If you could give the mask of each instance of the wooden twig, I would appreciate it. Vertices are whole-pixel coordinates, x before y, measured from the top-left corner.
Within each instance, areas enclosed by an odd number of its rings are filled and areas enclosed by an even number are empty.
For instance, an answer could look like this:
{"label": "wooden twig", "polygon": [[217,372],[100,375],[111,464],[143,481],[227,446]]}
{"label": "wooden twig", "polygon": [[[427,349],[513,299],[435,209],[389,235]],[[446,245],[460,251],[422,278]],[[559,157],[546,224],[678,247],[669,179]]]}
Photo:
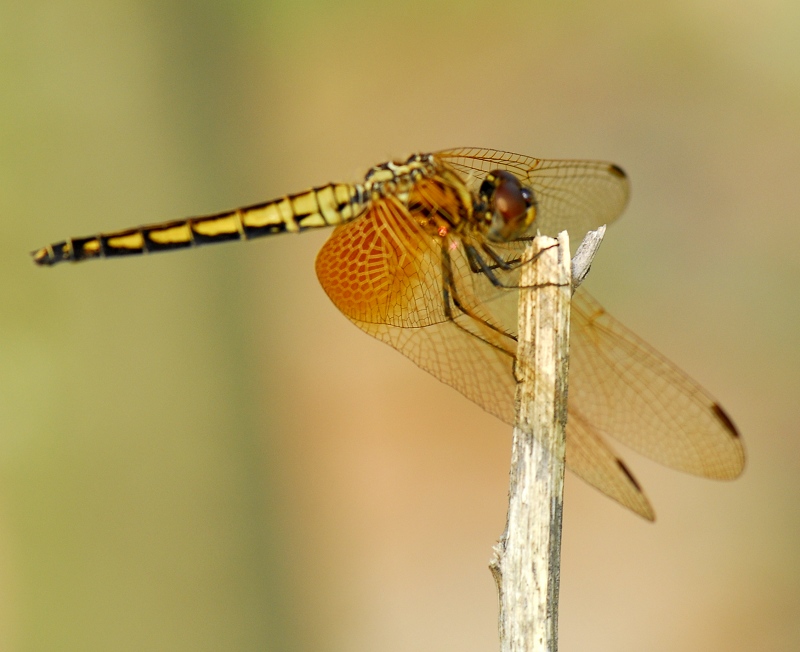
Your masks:
{"label": "wooden twig", "polygon": [[[515,371],[518,383],[516,396],[517,414],[513,435],[507,528],[495,548],[490,568],[497,584],[500,603],[499,626],[502,652],[555,652],[557,648],[557,625],[566,426],[570,299],[573,290],[568,235],[562,231],[557,240],[542,236],[535,238],[524,257],[534,262],[522,266],[519,312],[518,346]],[[579,283],[584,279],[602,237],[602,231],[599,236],[586,236],[572,265]]]}

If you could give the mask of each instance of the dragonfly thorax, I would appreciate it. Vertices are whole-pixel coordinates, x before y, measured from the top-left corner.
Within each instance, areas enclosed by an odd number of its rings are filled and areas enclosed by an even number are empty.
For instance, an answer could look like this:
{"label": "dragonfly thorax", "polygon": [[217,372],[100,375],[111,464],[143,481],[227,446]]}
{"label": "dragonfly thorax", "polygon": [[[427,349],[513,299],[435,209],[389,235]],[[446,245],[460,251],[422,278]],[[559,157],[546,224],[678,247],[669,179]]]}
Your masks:
{"label": "dragonfly thorax", "polygon": [[389,162],[373,167],[366,175],[363,185],[358,185],[358,192],[365,202],[374,206],[378,203],[403,206],[407,216],[411,219],[429,235],[442,238],[454,231],[458,231],[471,222],[475,198],[464,182],[449,166],[445,165],[432,154],[415,154],[404,162]]}
{"label": "dragonfly thorax", "polygon": [[431,177],[437,172],[437,165],[432,154],[414,154],[406,162],[387,162],[376,166],[370,169],[365,176],[363,187],[364,193],[367,198],[377,198],[389,194],[401,196],[408,193],[415,184],[422,179]]}

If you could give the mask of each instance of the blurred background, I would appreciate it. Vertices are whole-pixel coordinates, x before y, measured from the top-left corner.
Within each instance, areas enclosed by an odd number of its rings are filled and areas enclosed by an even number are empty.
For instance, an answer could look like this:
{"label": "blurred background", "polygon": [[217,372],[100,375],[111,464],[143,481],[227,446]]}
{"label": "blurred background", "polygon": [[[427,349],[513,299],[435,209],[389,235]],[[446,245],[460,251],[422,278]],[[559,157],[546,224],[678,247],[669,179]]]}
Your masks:
{"label": "blurred background", "polygon": [[587,285],[611,312],[711,389],[737,422],[748,448],[748,469],[734,484],[695,479],[623,453],[657,509],[656,524],[645,523],[570,475],[566,487],[560,626],[562,651],[800,650],[800,343],[798,179],[800,171],[800,4],[792,0],[637,2],[312,2],[97,0],[3,2],[0,7],[0,650],[280,650],[284,652],[475,652],[497,649],[495,588],[486,564],[505,521],[510,432],[507,427],[346,322],[317,285],[313,263],[325,231],[151,257],[38,270],[27,252],[54,240],[235,207],[332,181],[356,181],[373,164],[418,151],[478,145],[551,158],[602,158],[626,168],[634,194],[624,218],[609,231]]}

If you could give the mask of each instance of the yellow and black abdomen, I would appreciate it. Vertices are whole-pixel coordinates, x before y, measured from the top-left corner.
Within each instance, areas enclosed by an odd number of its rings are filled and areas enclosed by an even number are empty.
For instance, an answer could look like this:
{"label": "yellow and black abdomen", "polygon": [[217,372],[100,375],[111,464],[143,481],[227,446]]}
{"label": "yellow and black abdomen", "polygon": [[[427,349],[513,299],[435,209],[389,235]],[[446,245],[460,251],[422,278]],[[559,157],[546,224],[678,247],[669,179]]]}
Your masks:
{"label": "yellow and black abdomen", "polygon": [[150,225],[109,233],[70,239],[44,247],[31,254],[37,264],[50,266],[65,261],[79,261],[94,258],[124,256],[179,249],[232,240],[249,239],[286,232],[295,232],[341,224],[356,218],[364,207],[363,190],[358,186],[346,184],[331,184],[277,200],[245,207],[218,214]]}

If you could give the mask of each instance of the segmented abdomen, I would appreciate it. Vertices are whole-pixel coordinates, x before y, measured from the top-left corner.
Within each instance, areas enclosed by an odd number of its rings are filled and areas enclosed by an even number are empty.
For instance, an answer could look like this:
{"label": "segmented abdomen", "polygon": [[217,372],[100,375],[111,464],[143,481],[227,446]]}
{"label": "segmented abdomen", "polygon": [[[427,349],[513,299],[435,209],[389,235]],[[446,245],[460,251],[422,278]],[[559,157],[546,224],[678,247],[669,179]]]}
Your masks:
{"label": "segmented abdomen", "polygon": [[331,184],[280,199],[208,216],[196,217],[85,237],[73,238],[46,246],[32,253],[35,262],[40,265],[52,265],[66,261],[79,261],[93,258],[123,256],[178,249],[232,240],[249,239],[286,232],[299,232],[303,230],[337,225],[355,219],[363,208],[363,190],[358,186],[343,184]]}

